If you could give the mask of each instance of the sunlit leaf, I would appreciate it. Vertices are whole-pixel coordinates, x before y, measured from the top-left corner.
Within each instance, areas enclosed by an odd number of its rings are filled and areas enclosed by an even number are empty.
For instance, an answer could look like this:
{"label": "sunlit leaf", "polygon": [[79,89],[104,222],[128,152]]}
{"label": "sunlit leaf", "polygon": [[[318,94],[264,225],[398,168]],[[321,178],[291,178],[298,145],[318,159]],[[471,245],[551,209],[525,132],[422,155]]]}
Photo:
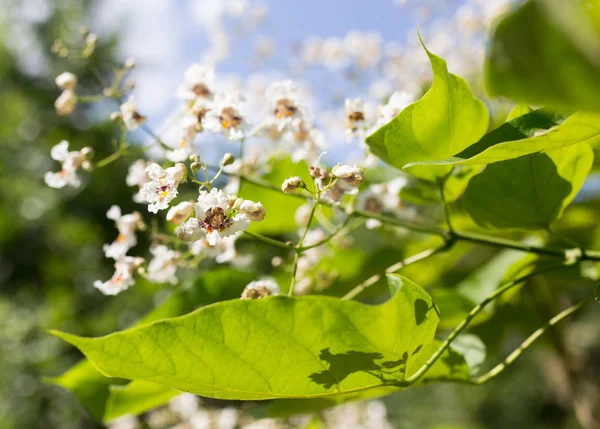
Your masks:
{"label": "sunlit leaf", "polygon": [[[71,391],[92,417],[98,421],[108,421],[126,414],[139,414],[164,403],[177,394],[171,387],[140,381],[129,382],[128,380],[106,377],[99,373],[88,360],[83,360],[57,378],[47,378],[47,382],[59,385]],[[185,314],[199,307],[222,300],[240,296],[244,286],[254,279],[254,274],[227,269],[216,269],[204,275],[195,282],[193,287],[175,293],[161,305],[141,319],[136,325],[148,323],[161,319]]]}
{"label": "sunlit leaf", "polygon": [[509,113],[509,114],[506,119],[506,123],[516,118],[527,114],[531,112],[532,112],[532,110],[527,104],[523,103],[518,103]]}
{"label": "sunlit leaf", "polygon": [[[398,168],[403,168],[410,163],[447,158],[460,152],[480,139],[488,129],[489,115],[485,104],[473,96],[467,84],[462,78],[450,73],[444,60],[430,52],[424,47],[431,63],[434,78],[430,90],[417,102],[408,106],[396,117],[367,138],[367,143],[373,153],[389,164]],[[443,176],[450,170],[446,168],[409,169],[411,174],[430,180]]]}
{"label": "sunlit leaf", "polygon": [[449,158],[415,163],[415,165],[476,165],[489,164],[517,158],[526,155],[570,146],[575,144],[584,143],[594,144],[600,142],[600,115],[587,113],[575,113],[567,118],[563,115],[553,114],[548,111],[541,109],[516,118],[487,134],[478,142],[457,155]]}
{"label": "sunlit leaf", "polygon": [[[102,374],[155,382],[184,391],[222,399],[257,399],[327,397],[396,384],[418,368],[418,364],[433,353],[431,344],[439,318],[437,309],[431,298],[419,286],[400,276],[391,276],[389,281],[397,284],[398,291],[387,303],[375,306],[321,296],[290,297],[276,296],[256,301],[240,300],[227,301],[204,307],[188,315],[159,321],[99,338],[86,338],[55,331],[56,335],[77,346]],[[460,354],[454,352],[435,365],[425,377],[431,381],[440,376],[465,377],[468,368]]]}

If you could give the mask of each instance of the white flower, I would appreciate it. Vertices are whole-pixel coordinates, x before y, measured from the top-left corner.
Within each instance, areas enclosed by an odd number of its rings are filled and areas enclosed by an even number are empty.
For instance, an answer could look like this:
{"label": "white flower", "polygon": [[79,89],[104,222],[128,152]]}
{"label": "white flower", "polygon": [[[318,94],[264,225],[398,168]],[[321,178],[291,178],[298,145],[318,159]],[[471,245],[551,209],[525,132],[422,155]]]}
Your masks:
{"label": "white flower", "polygon": [[332,174],[339,179],[343,180],[347,184],[351,186],[359,186],[364,180],[364,174],[362,170],[358,167],[356,165],[352,166],[348,165],[336,165],[332,170]]}
{"label": "white flower", "polygon": [[115,224],[119,232],[119,234],[113,243],[104,245],[103,250],[107,258],[118,260],[123,258],[129,250],[137,244],[137,238],[135,232],[139,229],[144,227],[143,220],[141,214],[137,212],[125,215],[121,215],[121,210],[118,206],[114,205],[107,211],[107,218],[115,221]]}
{"label": "white flower", "polygon": [[146,278],[153,283],[165,283],[176,284],[178,280],[176,276],[178,258],[182,255],[180,253],[171,249],[164,245],[159,245],[150,250],[153,256],[148,265]]}
{"label": "white flower", "polygon": [[325,137],[323,132],[314,127],[307,121],[303,119],[296,119],[292,124],[290,132],[285,134],[285,139],[290,140],[293,145],[291,156],[293,162],[297,163],[301,161],[306,161],[313,164],[325,148]]}
{"label": "white flower", "polygon": [[[406,185],[407,181],[406,177],[398,177],[386,183],[372,185],[364,191],[360,193],[357,198],[356,207],[360,210],[378,214],[385,211],[392,212],[397,212],[400,208],[401,201],[399,195],[402,188]],[[373,229],[381,226],[381,222],[376,219],[369,219],[366,224],[368,229]]]}
{"label": "white flower", "polygon": [[135,130],[146,121],[146,117],[141,115],[137,110],[135,99],[133,96],[130,96],[128,100],[120,106],[120,110],[122,119],[124,123],[128,130]]}
{"label": "white flower", "polygon": [[[126,179],[126,184],[131,187],[133,186],[137,186],[139,190],[144,186],[143,185],[151,181],[151,180],[146,171],[146,168],[151,164],[141,158],[130,165]],[[144,203],[145,199],[142,194],[141,191],[137,191],[133,196],[133,201],[137,203]]]}
{"label": "white flower", "polygon": [[415,101],[415,97],[413,95],[403,91],[395,91],[390,97],[387,104],[380,107],[379,110],[379,116],[373,130],[374,131],[389,122],[402,111],[402,110]]}
{"label": "white flower", "polygon": [[195,62],[185,71],[183,84],[178,87],[176,91],[176,96],[181,99],[188,100],[193,100],[197,98],[212,98],[212,93],[211,89],[213,85],[214,77],[214,70],[210,67],[204,66]]}
{"label": "white flower", "polygon": [[358,134],[359,132],[364,130],[366,122],[366,107],[364,101],[357,99],[346,99],[345,102],[346,128],[347,132],[347,136],[350,138]]}
{"label": "white flower", "polygon": [[301,118],[305,115],[304,108],[300,100],[300,95],[298,89],[291,80],[286,80],[272,83],[266,93],[268,105],[272,115],[271,120],[276,125],[278,130],[280,131],[287,127],[290,127],[295,119]]}
{"label": "white flower", "polygon": [[186,173],[186,167],[182,164],[177,164],[164,170],[158,164],[154,163],[145,169],[151,181],[144,184],[139,192],[147,203],[149,203],[148,210],[156,214],[159,210],[166,209],[171,201],[176,197],[178,193],[177,189],[179,184],[185,177]]}
{"label": "white flower", "polygon": [[169,210],[166,216],[166,220],[176,225],[178,225],[187,220],[194,212],[194,203],[189,201],[184,201],[169,209]]}
{"label": "white flower", "polygon": [[187,241],[196,241],[205,237],[211,246],[215,245],[218,241],[231,236],[236,236],[247,229],[250,223],[248,216],[231,209],[229,205],[229,198],[220,190],[214,188],[209,192],[201,189],[198,201],[195,205],[195,216],[187,221],[179,227],[177,233],[180,238]]}
{"label": "white flower", "polygon": [[250,220],[256,222],[261,221],[265,218],[266,214],[266,210],[260,202],[255,203],[255,202],[249,200],[245,200],[240,204],[239,210],[243,213],[247,215]]}
{"label": "white flower", "polygon": [[63,90],[74,90],[77,85],[78,81],[77,77],[73,73],[67,72],[63,72],[55,78],[55,82],[58,87]]}
{"label": "white flower", "polygon": [[94,281],[94,286],[106,295],[116,295],[122,291],[130,287],[135,283],[134,276],[135,271],[142,265],[144,261],[143,258],[137,257],[126,256],[115,263],[115,272],[111,279],[105,282],[99,281]]}
{"label": "white flower", "polygon": [[200,402],[198,397],[190,393],[184,393],[177,396],[169,402],[168,407],[170,410],[177,414],[183,419],[189,419],[198,410],[200,406]]}
{"label": "white flower", "polygon": [[210,258],[214,258],[217,263],[220,264],[232,261],[237,255],[235,247],[235,242],[237,237],[228,237],[216,242],[212,247],[205,238],[190,243],[189,248],[191,253],[196,256],[202,254]]}
{"label": "white flower", "polygon": [[270,278],[265,278],[257,281],[253,281],[246,286],[242,294],[241,299],[260,299],[268,296],[280,294],[280,289],[278,285],[274,279]]}
{"label": "white flower", "polygon": [[244,136],[244,131],[248,128],[248,124],[245,118],[244,109],[244,98],[237,92],[231,92],[227,93],[220,93],[215,96],[214,103],[211,110],[207,112],[203,123],[206,128],[214,132],[222,133],[231,140],[241,140]]}
{"label": "white flower", "polygon": [[75,109],[77,102],[77,97],[74,91],[66,88],[56,100],[54,104],[57,114],[61,116],[66,116],[70,114]]}
{"label": "white flower", "polygon": [[62,163],[62,169],[58,172],[47,172],[44,177],[46,184],[54,188],[61,188],[67,185],[74,187],[78,187],[82,184],[77,174],[78,168],[89,168],[92,166],[86,158],[91,152],[91,148],[86,147],[80,151],[68,151],[69,141],[63,140],[52,148],[50,154],[53,159]]}
{"label": "white flower", "polygon": [[176,146],[171,150],[166,152],[167,159],[173,162],[185,162],[195,151],[193,143],[197,134],[202,128],[198,116],[193,113],[187,113],[181,120],[180,129],[176,136],[178,137]]}

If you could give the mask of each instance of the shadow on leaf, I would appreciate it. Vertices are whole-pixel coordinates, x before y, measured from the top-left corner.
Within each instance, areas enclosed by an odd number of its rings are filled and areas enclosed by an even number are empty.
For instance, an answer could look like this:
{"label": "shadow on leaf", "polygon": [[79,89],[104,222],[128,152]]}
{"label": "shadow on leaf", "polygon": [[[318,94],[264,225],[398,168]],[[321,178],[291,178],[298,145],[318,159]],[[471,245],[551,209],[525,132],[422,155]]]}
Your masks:
{"label": "shadow on leaf", "polygon": [[[321,385],[326,388],[330,388],[337,385],[350,375],[359,372],[364,372],[379,378],[382,382],[397,381],[398,377],[392,379],[384,377],[393,374],[397,376],[405,373],[407,363],[409,356],[406,351],[400,359],[380,362],[374,361],[385,359],[383,355],[377,352],[369,353],[357,351],[350,351],[336,354],[332,353],[329,348],[325,348],[319,353],[319,358],[328,364],[328,369],[320,372],[311,374],[309,378],[314,382]],[[422,345],[419,345],[412,354],[413,356],[418,353],[422,349]]]}

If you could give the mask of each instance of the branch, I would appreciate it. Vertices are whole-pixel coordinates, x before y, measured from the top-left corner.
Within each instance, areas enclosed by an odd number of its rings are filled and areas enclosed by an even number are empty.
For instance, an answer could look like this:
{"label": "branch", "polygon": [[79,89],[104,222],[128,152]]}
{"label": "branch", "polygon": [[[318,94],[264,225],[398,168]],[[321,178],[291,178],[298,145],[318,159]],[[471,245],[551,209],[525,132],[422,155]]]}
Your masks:
{"label": "branch", "polygon": [[497,365],[485,374],[472,380],[473,384],[483,384],[489,382],[501,373],[510,365],[528,348],[540,337],[552,327],[582,308],[587,304],[593,300],[593,298],[589,298],[574,305],[566,309],[555,316],[532,334],[518,347],[503,361]]}
{"label": "branch", "polygon": [[371,286],[381,279],[384,275],[393,273],[407,266],[430,257],[439,252],[449,249],[453,243],[443,243],[445,244],[432,248],[431,248],[400,261],[389,267],[384,272],[372,276],[345,294],[341,299],[348,300],[355,297],[367,288]]}
{"label": "branch", "polygon": [[515,279],[502,286],[482,301],[470,311],[463,321],[457,326],[424,365],[411,376],[405,380],[406,385],[411,385],[417,382],[433,365],[450,346],[453,341],[462,333],[473,319],[489,304],[497,298],[509,290],[519,285],[531,277],[553,270],[568,266],[567,264],[562,264],[543,268]]}

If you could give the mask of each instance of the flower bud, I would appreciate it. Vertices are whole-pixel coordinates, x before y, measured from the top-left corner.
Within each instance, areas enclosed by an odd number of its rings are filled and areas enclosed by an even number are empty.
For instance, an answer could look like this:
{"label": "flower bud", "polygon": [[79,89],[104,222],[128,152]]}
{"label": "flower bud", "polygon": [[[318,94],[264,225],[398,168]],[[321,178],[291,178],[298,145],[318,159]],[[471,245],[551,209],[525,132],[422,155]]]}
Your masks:
{"label": "flower bud", "polygon": [[240,210],[241,207],[245,200],[242,198],[238,198],[234,196],[230,196],[230,205],[232,209],[236,210]]}
{"label": "flower bud", "polygon": [[55,108],[58,115],[63,116],[69,115],[73,111],[76,106],[77,102],[77,97],[73,90],[65,89],[61,94],[55,101]]}
{"label": "flower bud", "polygon": [[91,171],[93,167],[90,161],[88,160],[83,160],[81,164],[81,168],[86,171]]}
{"label": "flower bud", "polygon": [[63,90],[74,90],[78,82],[77,76],[72,73],[68,72],[63,72],[55,78],[55,82],[57,86]]}
{"label": "flower bud", "polygon": [[134,59],[130,58],[126,60],[124,64],[124,68],[129,70],[133,69],[136,65],[136,61]]}
{"label": "flower bud", "polygon": [[174,167],[170,167],[165,170],[168,174],[172,175],[176,182],[183,182],[186,180],[187,176],[187,170],[184,164],[180,163],[178,163],[173,166]]}
{"label": "flower bud", "polygon": [[202,168],[202,164],[199,162],[192,162],[190,165],[191,172],[195,174],[197,172]]}
{"label": "flower bud", "polygon": [[265,218],[266,214],[266,210],[260,202],[255,203],[248,200],[244,200],[240,207],[240,211],[248,216],[249,220],[256,222],[261,221]]}
{"label": "flower bud", "polygon": [[354,186],[359,186],[364,180],[364,174],[362,170],[356,166],[344,165],[336,165],[332,170],[333,175],[337,178],[342,180],[349,185]]}
{"label": "flower bud", "polygon": [[198,154],[196,153],[194,153],[188,157],[191,162],[195,162],[200,163],[200,158]]}
{"label": "flower bud", "polygon": [[178,225],[190,218],[194,212],[194,203],[187,201],[180,203],[173,207],[169,209],[166,216],[166,220],[176,225]]}
{"label": "flower bud", "polygon": [[87,146],[83,148],[82,148],[80,152],[85,158],[91,158],[94,154],[94,150],[92,147],[88,146]]}
{"label": "flower bud", "polygon": [[221,163],[222,166],[227,166],[233,164],[235,161],[234,155],[231,153],[225,153],[223,157]]}
{"label": "flower bud", "polygon": [[299,188],[303,188],[306,186],[302,179],[296,175],[285,180],[282,185],[282,191],[285,193],[290,194],[288,193],[293,193]]}
{"label": "flower bud", "polygon": [[111,113],[109,117],[111,121],[115,122],[120,120],[121,119],[121,115],[120,112],[114,111],[116,112],[111,112]]}

